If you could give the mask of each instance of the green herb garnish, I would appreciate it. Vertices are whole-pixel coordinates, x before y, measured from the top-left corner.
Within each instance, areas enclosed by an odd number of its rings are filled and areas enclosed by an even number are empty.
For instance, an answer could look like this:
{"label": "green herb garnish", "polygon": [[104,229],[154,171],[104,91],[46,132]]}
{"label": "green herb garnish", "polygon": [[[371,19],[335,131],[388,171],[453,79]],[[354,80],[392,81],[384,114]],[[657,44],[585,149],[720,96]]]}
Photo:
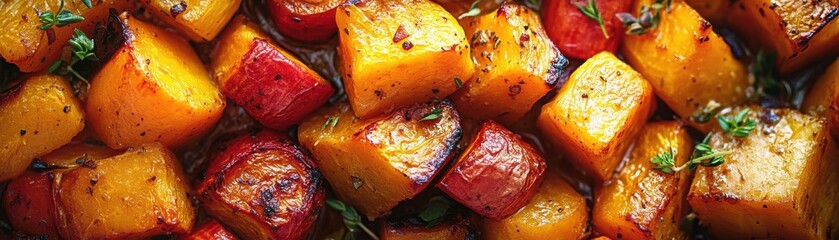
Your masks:
{"label": "green herb garnish", "polygon": [[435,109],[423,116],[420,120],[421,121],[425,121],[438,119],[442,117],[442,109],[436,108]]}
{"label": "green herb garnish", "polygon": [[78,29],[74,29],[75,34],[71,38],[69,41],[69,45],[71,46],[72,50],[71,60],[69,62],[65,62],[61,59],[59,59],[50,66],[47,71],[49,73],[56,73],[62,75],[71,74],[89,85],[89,81],[79,73],[73,69],[73,65],[81,61],[89,60],[92,61],[98,61],[98,59],[94,52],[95,42],[86,36],[85,33]]}
{"label": "green herb garnish", "polygon": [[732,136],[740,138],[749,136],[750,134],[755,128],[757,124],[754,120],[745,117],[749,113],[749,109],[745,109],[738,113],[736,117],[726,116],[728,117],[720,116],[717,117],[719,124],[723,132],[731,134]]}
{"label": "green herb garnish", "polygon": [[450,207],[450,203],[445,197],[437,196],[430,199],[428,203],[425,205],[425,209],[417,216],[428,224],[427,227],[432,227],[438,224],[447,214],[447,212]]}
{"label": "green herb garnish", "polygon": [[454,81],[458,89],[462,87],[463,85],[463,84],[460,78],[456,77],[454,77]]}
{"label": "green herb garnish", "polygon": [[720,152],[714,152],[712,148],[708,144],[711,134],[708,134],[701,143],[697,144],[692,155],[690,160],[680,166],[675,166],[675,160],[676,154],[674,149],[672,148],[667,152],[663,152],[658,154],[649,161],[654,164],[654,169],[667,173],[672,173],[680,171],[684,169],[693,170],[699,165],[706,167],[717,167],[725,162],[724,156],[734,153],[730,151]]}
{"label": "green herb garnish", "polygon": [[323,130],[327,128],[328,126],[330,129],[334,129],[334,127],[338,124],[339,120],[339,116],[330,116],[324,124],[322,125],[321,130]]}
{"label": "green herb garnish", "polygon": [[364,225],[360,216],[356,209],[351,206],[347,205],[341,201],[336,199],[327,199],[326,204],[333,209],[341,212],[345,226],[352,236],[360,230],[364,231],[370,237],[375,240],[379,240],[379,238],[368,228]]}
{"label": "green herb garnish", "polygon": [[641,9],[638,19],[629,13],[617,13],[616,15],[626,29],[626,34],[632,34],[641,35],[646,33],[653,29],[657,28],[660,22],[661,14],[661,10],[665,10],[670,13],[671,0],[656,0],[656,2],[649,6],[645,5],[641,7]]}
{"label": "green herb garnish", "polygon": [[581,12],[586,16],[596,21],[599,25],[602,32],[606,39],[610,38],[606,30],[602,15],[597,8],[596,3],[595,5],[595,0],[589,0],[587,5],[578,2],[574,4],[579,10]]}
{"label": "green herb garnish", "polygon": [[466,17],[470,17],[477,16],[481,14],[481,10],[479,7],[481,0],[475,0],[471,5],[468,11],[458,16],[458,19],[462,19]]}
{"label": "green herb garnish", "polygon": [[[51,11],[46,11],[39,14],[39,19],[42,24],[38,29],[45,30],[49,29],[54,26],[62,27],[70,24],[80,22],[84,20],[84,18],[64,8],[64,0],[60,0],[58,9],[55,13]],[[83,0],[83,3],[89,8],[93,7],[92,6],[89,0]]]}
{"label": "green herb garnish", "polygon": [[788,98],[792,96],[792,87],[785,81],[781,80],[776,76],[775,67],[775,61],[776,57],[774,53],[761,50],[754,57],[751,67],[752,73],[755,78],[758,92],[762,94],[766,94],[774,96],[779,96],[783,98]]}

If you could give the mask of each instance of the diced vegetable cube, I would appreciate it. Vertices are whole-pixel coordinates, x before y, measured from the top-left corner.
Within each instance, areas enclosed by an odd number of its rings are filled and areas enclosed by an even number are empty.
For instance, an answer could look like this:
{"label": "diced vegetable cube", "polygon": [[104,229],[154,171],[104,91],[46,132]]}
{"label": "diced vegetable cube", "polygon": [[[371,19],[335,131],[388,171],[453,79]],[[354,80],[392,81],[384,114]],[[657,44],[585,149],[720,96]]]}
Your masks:
{"label": "diced vegetable cube", "polygon": [[828,68],[813,84],[808,91],[803,102],[801,107],[802,111],[825,117],[832,132],[834,137],[839,137],[839,57]]}
{"label": "diced vegetable cube", "polygon": [[569,57],[584,60],[589,58],[602,51],[616,52],[625,32],[620,21],[616,16],[617,13],[629,11],[633,1],[629,0],[607,0],[593,1],[603,21],[603,28],[598,21],[587,16],[580,10],[576,4],[588,5],[589,0],[542,0],[541,15],[548,35],[558,47],[560,51]]}
{"label": "diced vegetable cube", "polygon": [[216,220],[212,220],[198,227],[198,228],[188,235],[184,235],[177,240],[237,240],[238,238],[231,232],[226,229]]}
{"label": "diced vegetable cube", "polygon": [[335,19],[337,7],[346,0],[322,0],[318,1],[302,0],[272,0],[267,3],[279,32],[286,36],[302,41],[315,42],[320,42],[330,39],[337,31],[337,27]]}
{"label": "diced vegetable cube", "polygon": [[450,208],[445,216],[442,216],[443,219],[433,223],[428,223],[418,217],[414,217],[399,219],[390,219],[383,221],[381,230],[378,236],[383,240],[415,240],[474,239],[478,239],[478,232],[471,218],[465,213]]}
{"label": "diced vegetable cube", "polygon": [[178,29],[192,40],[197,41],[209,41],[214,39],[238,10],[242,0],[224,0],[220,1],[216,0],[143,0],[139,1],[148,11],[159,19]]}

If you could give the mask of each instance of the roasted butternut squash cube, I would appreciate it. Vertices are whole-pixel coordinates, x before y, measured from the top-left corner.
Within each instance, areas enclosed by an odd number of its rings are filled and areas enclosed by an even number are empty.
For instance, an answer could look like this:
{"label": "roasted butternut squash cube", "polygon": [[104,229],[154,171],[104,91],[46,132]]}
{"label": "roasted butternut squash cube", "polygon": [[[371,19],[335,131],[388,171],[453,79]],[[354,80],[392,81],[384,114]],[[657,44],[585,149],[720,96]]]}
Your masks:
{"label": "roasted butternut squash cube", "polygon": [[94,29],[98,24],[106,23],[110,11],[121,12],[132,6],[133,2],[128,0],[91,1],[93,7],[89,9],[80,1],[64,1],[63,9],[83,17],[84,21],[60,27],[54,26],[45,31],[38,28],[43,25],[39,20],[39,13],[50,11],[56,15],[60,5],[60,1],[52,0],[32,0],[28,1],[3,1],[0,5],[0,14],[5,17],[0,18],[0,29],[4,29],[0,35],[0,57],[7,62],[17,65],[22,72],[35,72],[45,70],[61,56],[63,47],[67,46],[68,41],[74,33],[75,27],[81,30],[89,36],[93,36]]}
{"label": "roasted butternut squash cube", "polygon": [[[833,183],[839,182],[839,164],[836,144],[829,135],[828,127],[824,119],[802,114],[790,109],[763,109],[750,106],[751,112],[746,116],[759,122],[749,137],[735,139],[728,134],[714,132],[708,144],[717,152],[732,151],[725,159],[725,163],[715,168],[698,168],[687,198],[693,210],[707,227],[713,237],[727,239],[769,238],[784,239],[836,239],[839,233],[839,206],[833,204],[839,197],[839,185]],[[738,113],[743,109],[733,109],[732,113]]]}
{"label": "roasted butternut squash cube", "polygon": [[537,121],[538,126],[552,143],[563,150],[573,162],[595,180],[603,181],[611,177],[631,142],[638,133],[654,110],[655,106],[655,96],[649,83],[637,72],[610,53],[604,52],[590,58],[571,74],[570,78],[559,91],[556,97],[544,105]]}
{"label": "roasted butternut squash cube", "polygon": [[178,29],[193,41],[209,41],[215,38],[237,11],[241,3],[241,0],[226,0],[222,1],[210,0],[145,0],[140,2],[154,15],[159,19]]}
{"label": "roasted butternut squash cube", "polygon": [[545,159],[520,136],[508,130],[499,124],[490,120],[483,123],[477,134],[459,158],[438,183],[438,187],[445,192],[455,200],[481,215],[494,220],[500,220],[510,216],[523,207],[535,193],[541,183],[546,167]]}
{"label": "roasted butternut squash cube", "polygon": [[424,102],[434,99],[443,99],[458,89],[455,79],[470,79],[475,71],[471,57],[467,37],[455,17],[438,5],[427,0],[370,0],[368,1],[351,1],[339,7],[336,20],[340,33],[339,50],[342,66],[341,70],[344,86],[355,115],[364,118],[391,111],[401,106]]}
{"label": "roasted butternut squash cube", "polygon": [[268,2],[268,8],[271,12],[278,31],[284,35],[301,41],[314,42],[321,42],[331,39],[337,31],[337,27],[335,19],[337,7],[346,0],[321,0],[317,1],[301,0],[272,0]]}
{"label": "roasted butternut squash cube", "polygon": [[64,146],[46,155],[39,157],[37,161],[30,166],[33,171],[27,172],[9,182],[3,195],[3,206],[8,217],[9,223],[15,230],[30,236],[47,236],[51,239],[59,239],[58,228],[59,211],[57,201],[58,188],[61,178],[61,174],[69,169],[76,168],[92,161],[118,155],[116,151],[103,146],[97,146],[80,143],[73,143]]}
{"label": "roasted butternut squash cube", "polygon": [[729,9],[725,15],[727,25],[738,31],[743,38],[754,49],[764,49],[771,50],[777,54],[775,65],[781,74],[789,74],[822,60],[826,57],[830,58],[839,53],[839,18],[839,1],[783,1],[761,0],[745,0],[743,1],[723,1],[724,7]]}
{"label": "roasted butternut squash cube", "polygon": [[95,161],[63,173],[59,187],[58,203],[60,211],[60,230],[63,237],[69,239],[112,239],[119,238],[134,239],[147,238],[163,234],[180,234],[189,232],[194,222],[195,214],[186,177],[180,167],[175,155],[158,143],[139,147],[116,156]]}
{"label": "roasted butternut squash cube", "polygon": [[729,1],[725,0],[685,0],[685,2],[698,12],[703,18],[714,23],[724,23],[726,15],[729,14],[730,6]]}
{"label": "roasted butternut squash cube", "polygon": [[325,193],[322,184],[322,178],[316,164],[286,137],[269,131],[264,131],[253,134],[241,136],[232,140],[223,152],[214,158],[197,190],[203,207],[209,214],[223,222],[232,230],[244,239],[303,239],[313,227],[323,206]]}
{"label": "roasted butternut squash cube", "polygon": [[139,146],[148,143],[159,142],[170,148],[177,148],[201,138],[220,119],[225,103],[198,57],[188,43],[178,38],[173,34],[153,25],[140,21],[123,12],[119,18],[124,29],[122,33],[125,39],[115,54],[92,79],[86,106],[91,128],[96,135],[111,148],[120,149]]}
{"label": "roasted butternut squash cube", "polygon": [[519,119],[530,110],[534,103],[552,89],[567,62],[547,36],[542,27],[537,13],[524,6],[511,3],[504,3],[494,12],[466,20],[465,29],[467,35],[471,37],[471,51],[477,70],[471,80],[460,80],[463,86],[451,97],[463,117],[481,120],[493,119],[506,124],[511,124]]}
{"label": "roasted butternut squash cube", "polygon": [[383,240],[438,240],[461,239],[477,239],[478,232],[471,218],[465,213],[450,208],[448,211],[454,211],[454,213],[449,213],[442,218],[444,219],[434,224],[430,224],[417,217],[410,217],[398,219],[390,219],[382,222],[380,233],[377,235]]}
{"label": "roasted butternut squash cube", "polygon": [[612,182],[597,189],[592,216],[594,229],[598,234],[615,239],[687,239],[687,235],[679,230],[689,207],[685,199],[690,183],[690,172],[665,173],[655,169],[650,160],[659,154],[673,151],[676,166],[680,166],[691,158],[694,142],[680,122],[654,122],[646,125],[636,140],[625,165]]}
{"label": "roasted butternut squash cube", "polygon": [[85,126],[84,120],[85,116],[80,103],[73,94],[73,90],[64,78],[53,75],[38,75],[29,77],[20,84],[13,87],[4,93],[0,94],[0,167],[0,181],[5,181],[23,173],[34,158],[50,152],[70,142]]}
{"label": "roasted butternut squash cube", "polygon": [[599,22],[583,14],[575,4],[587,4],[587,1],[564,0],[544,0],[540,9],[545,28],[550,38],[557,46],[562,53],[571,58],[585,60],[603,51],[616,52],[624,34],[624,30],[620,21],[616,16],[617,13],[629,11],[633,1],[627,0],[594,1],[596,6],[603,20],[604,27],[601,28]]}
{"label": "roasted butternut squash cube", "polygon": [[450,102],[444,101],[405,106],[389,114],[363,119],[355,117],[348,104],[341,103],[322,109],[303,122],[298,129],[298,138],[301,145],[312,153],[337,197],[355,208],[370,219],[374,219],[387,213],[400,202],[413,197],[424,189],[449,160],[455,147],[461,136],[460,118]]}
{"label": "roasted butternut squash cube", "polygon": [[811,86],[806,95],[801,107],[802,111],[825,117],[832,132],[834,137],[839,137],[839,59],[832,63],[824,73]]}
{"label": "roasted butternut squash cube", "polygon": [[333,89],[327,81],[291,54],[279,47],[254,23],[241,16],[233,20],[220,38],[218,47],[213,55],[213,71],[222,93],[240,106],[260,123],[270,128],[283,130],[300,121],[323,104],[328,101],[333,93]]}
{"label": "roasted butternut squash cube", "polygon": [[208,222],[203,224],[190,234],[181,236],[178,240],[237,240],[238,238],[231,232],[227,230],[216,220],[211,220]]}
{"label": "roasted butternut squash cube", "polygon": [[485,219],[482,224],[482,233],[485,239],[495,240],[508,239],[564,239],[571,240],[584,239],[588,234],[587,229],[589,218],[585,198],[557,175],[551,172],[546,172],[542,183],[531,200],[520,210],[513,215],[502,220]]}
{"label": "roasted butternut squash cube", "polygon": [[[720,36],[713,32],[711,24],[703,19],[700,15],[684,2],[674,1],[669,12],[665,11],[661,13],[659,26],[644,35],[627,34],[624,44],[624,52],[628,63],[645,77],[653,87],[657,96],[689,125],[707,133],[716,124],[712,118],[701,117],[705,107],[723,106],[721,107],[740,105],[747,100],[746,92],[750,86],[746,66],[734,58],[728,45]],[[642,5],[653,4],[652,0],[637,1],[634,12],[638,12]]]}

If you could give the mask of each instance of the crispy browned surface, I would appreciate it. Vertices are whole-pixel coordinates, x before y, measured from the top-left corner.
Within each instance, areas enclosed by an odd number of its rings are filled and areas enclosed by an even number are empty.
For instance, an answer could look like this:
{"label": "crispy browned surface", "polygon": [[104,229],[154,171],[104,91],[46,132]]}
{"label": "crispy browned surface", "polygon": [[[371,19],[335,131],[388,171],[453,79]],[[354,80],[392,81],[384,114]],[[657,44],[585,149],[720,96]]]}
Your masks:
{"label": "crispy browned surface", "polygon": [[389,219],[382,222],[378,236],[383,240],[442,240],[455,239],[462,240],[474,240],[478,238],[478,232],[474,222],[476,218],[472,218],[466,212],[459,212],[459,210],[449,209],[447,215],[443,216],[443,219],[431,226],[420,218],[414,217],[399,219]]}
{"label": "crispy browned surface", "polygon": [[224,27],[239,8],[241,0],[141,0],[140,3],[151,13],[159,19],[176,28],[182,33],[194,41],[208,41],[214,39],[216,36]]}
{"label": "crispy browned surface", "polygon": [[226,229],[216,220],[212,220],[203,224],[196,229],[188,235],[184,235],[177,240],[235,240],[239,239],[231,232]]}

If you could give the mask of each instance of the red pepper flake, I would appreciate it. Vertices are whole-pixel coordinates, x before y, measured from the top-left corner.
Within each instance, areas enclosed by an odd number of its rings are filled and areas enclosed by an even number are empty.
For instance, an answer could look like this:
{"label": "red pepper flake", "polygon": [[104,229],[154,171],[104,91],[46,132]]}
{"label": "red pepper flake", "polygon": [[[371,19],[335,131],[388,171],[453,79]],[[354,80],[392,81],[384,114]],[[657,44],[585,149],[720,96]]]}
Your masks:
{"label": "red pepper flake", "polygon": [[413,44],[409,41],[407,41],[402,44],[402,48],[405,50],[410,50],[413,46]]}
{"label": "red pepper flake", "polygon": [[520,41],[525,42],[530,40],[530,36],[527,33],[523,33],[520,37]]}
{"label": "red pepper flake", "polygon": [[395,43],[399,42],[410,36],[411,35],[407,32],[402,24],[400,24],[395,33],[392,40]]}

